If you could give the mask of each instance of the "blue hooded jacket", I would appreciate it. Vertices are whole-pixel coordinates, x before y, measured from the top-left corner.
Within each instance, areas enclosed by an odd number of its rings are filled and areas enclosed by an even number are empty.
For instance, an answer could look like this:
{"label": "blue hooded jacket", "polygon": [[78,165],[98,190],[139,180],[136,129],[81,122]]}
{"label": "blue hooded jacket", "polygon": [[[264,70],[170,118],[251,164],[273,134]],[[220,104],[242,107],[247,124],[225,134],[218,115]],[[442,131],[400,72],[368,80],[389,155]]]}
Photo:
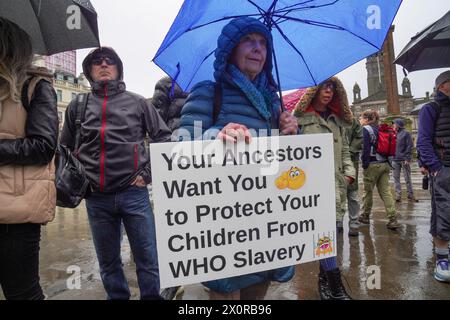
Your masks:
{"label": "blue hooded jacket", "polygon": [[[213,124],[213,115],[215,91],[215,83],[211,81],[203,81],[194,86],[186,101],[181,113],[181,129],[178,134],[180,140],[202,139],[214,138],[221,129],[229,123],[237,123],[245,125],[249,129],[256,129],[256,135],[260,134],[259,130],[267,130],[267,135],[271,135],[271,129],[279,129],[280,102],[276,92],[276,85],[272,76],[272,37],[266,26],[254,18],[247,17],[235,18],[224,27],[218,39],[218,46],[215,52],[214,75],[216,82],[221,85],[222,95],[222,102],[217,122]],[[228,62],[233,49],[238,45],[242,37],[250,33],[257,33],[263,35],[267,41],[267,56],[263,70],[268,86],[267,91],[271,94],[270,98],[272,102],[271,110],[262,110],[252,103],[248,97],[240,88],[227,70],[229,66]],[[206,282],[203,284],[216,292],[229,293],[265,281],[275,281],[284,282],[290,280],[295,272],[295,266],[281,268]],[[201,121],[201,127],[197,125],[194,121]]]}
{"label": "blue hooded jacket", "polygon": [[[276,91],[276,85],[272,75],[272,38],[271,34],[265,25],[256,19],[248,17],[235,18],[224,27],[218,39],[218,45],[215,52],[214,73],[215,83],[211,81],[203,81],[193,87],[181,112],[181,130],[179,134],[179,140],[184,140],[213,138],[223,127],[230,123],[238,123],[247,126],[247,128],[256,130],[256,135],[260,134],[259,130],[267,130],[267,135],[271,135],[271,129],[279,129],[280,101]],[[227,70],[231,53],[238,44],[243,36],[250,33],[257,33],[263,35],[267,41],[267,55],[265,64],[262,72],[267,79],[267,90],[270,94],[269,98],[272,102],[270,111],[265,114],[254,105],[236,83],[236,81]],[[222,98],[220,111],[216,123],[213,123],[213,114],[216,83],[221,86],[221,92]]]}

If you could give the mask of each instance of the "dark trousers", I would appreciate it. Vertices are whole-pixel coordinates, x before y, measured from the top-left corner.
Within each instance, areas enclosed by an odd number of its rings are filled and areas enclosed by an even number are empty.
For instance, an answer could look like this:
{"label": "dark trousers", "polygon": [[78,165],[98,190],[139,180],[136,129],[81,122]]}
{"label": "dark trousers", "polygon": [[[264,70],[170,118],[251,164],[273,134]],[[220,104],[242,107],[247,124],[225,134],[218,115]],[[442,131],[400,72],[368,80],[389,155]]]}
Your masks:
{"label": "dark trousers", "polygon": [[127,281],[122,267],[121,252],[122,223],[125,228],[136,265],[137,279],[142,299],[161,299],[159,277],[154,219],[149,199],[148,189],[131,186],[124,190],[113,194],[92,193],[86,200],[89,221],[100,268],[100,273],[108,299],[117,300],[126,300],[130,298],[130,293]]}
{"label": "dark trousers", "polygon": [[38,224],[24,224],[10,225],[0,224],[0,285],[7,300],[43,300],[44,296],[39,281],[39,246],[41,231],[41,226]]}

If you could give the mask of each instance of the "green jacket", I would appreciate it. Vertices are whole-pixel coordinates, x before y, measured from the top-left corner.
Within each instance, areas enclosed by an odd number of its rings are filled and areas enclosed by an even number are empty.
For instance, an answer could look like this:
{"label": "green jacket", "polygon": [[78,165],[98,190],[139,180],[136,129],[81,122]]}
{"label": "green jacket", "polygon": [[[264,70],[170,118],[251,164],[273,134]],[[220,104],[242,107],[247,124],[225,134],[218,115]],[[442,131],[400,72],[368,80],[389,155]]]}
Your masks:
{"label": "green jacket", "polygon": [[336,178],[339,182],[344,175],[356,179],[356,172],[350,156],[348,140],[346,130],[350,128],[352,123],[353,117],[349,107],[347,97],[343,86],[339,79],[335,77],[330,79],[336,83],[336,94],[330,104],[329,109],[332,113],[326,120],[316,113],[310,104],[318,91],[318,87],[314,87],[308,88],[305,94],[301,97],[294,110],[294,114],[298,119],[299,128],[302,134],[332,133],[334,144],[334,158]]}
{"label": "green jacket", "polygon": [[363,140],[363,131],[362,127],[359,122],[356,118],[354,118],[351,127],[346,130],[346,132],[349,144],[349,149],[351,157],[353,162],[359,162],[359,157],[362,150]]}

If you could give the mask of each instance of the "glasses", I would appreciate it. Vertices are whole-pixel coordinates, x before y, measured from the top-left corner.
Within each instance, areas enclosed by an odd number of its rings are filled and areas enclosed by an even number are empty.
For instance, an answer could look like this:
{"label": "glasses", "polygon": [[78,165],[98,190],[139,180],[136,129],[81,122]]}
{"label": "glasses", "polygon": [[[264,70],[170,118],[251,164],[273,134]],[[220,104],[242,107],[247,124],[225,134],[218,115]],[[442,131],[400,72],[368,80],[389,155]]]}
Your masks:
{"label": "glasses", "polygon": [[105,61],[107,65],[111,66],[112,65],[116,65],[117,62],[116,61],[114,58],[106,56],[100,56],[98,57],[94,57],[92,60],[92,64],[98,66],[102,65],[103,61]]}
{"label": "glasses", "polygon": [[334,83],[332,82],[328,82],[323,84],[319,87],[323,90],[325,90],[329,89],[333,91],[335,91],[336,87]]}

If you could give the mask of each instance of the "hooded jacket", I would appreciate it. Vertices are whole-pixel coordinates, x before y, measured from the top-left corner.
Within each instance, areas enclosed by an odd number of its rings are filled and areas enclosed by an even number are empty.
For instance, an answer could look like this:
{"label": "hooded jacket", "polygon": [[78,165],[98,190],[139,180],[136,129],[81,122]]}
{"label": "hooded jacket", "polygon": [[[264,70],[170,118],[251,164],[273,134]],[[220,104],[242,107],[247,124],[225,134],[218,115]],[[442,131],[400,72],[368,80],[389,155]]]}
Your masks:
{"label": "hooded jacket", "polygon": [[[208,81],[201,82],[193,87],[182,110],[180,139],[187,140],[200,138],[204,133],[204,137],[211,137],[229,123],[238,123],[255,130],[257,134],[264,130],[271,136],[271,129],[279,129],[280,103],[276,91],[276,86],[272,76],[272,36],[265,26],[254,18],[245,17],[234,19],[223,28],[222,32],[218,39],[218,45],[215,51],[214,76],[216,82]],[[270,99],[272,102],[268,114],[262,114],[238,86],[233,78],[227,71],[232,50],[238,45],[242,36],[251,33],[259,33],[267,39],[267,56],[263,71],[268,81],[268,89],[271,93]],[[213,124],[213,114],[216,85],[220,86],[221,96],[221,106],[217,121]],[[193,123],[201,124],[201,128]],[[207,129],[211,130],[205,134]]]}
{"label": "hooded jacket", "polygon": [[[271,135],[271,129],[278,128],[280,112],[278,97],[275,90],[275,83],[272,77],[272,36],[266,27],[256,19],[247,17],[233,19],[224,27],[218,39],[218,46],[215,52],[214,75],[216,82],[208,81],[201,82],[194,87],[188,97],[182,112],[180,138],[197,139],[210,138],[230,122],[244,124],[247,128],[256,130],[255,134],[260,134],[260,130],[267,130],[267,134]],[[237,84],[235,79],[227,72],[228,62],[233,49],[238,45],[242,36],[251,33],[259,33],[267,39],[267,57],[262,73],[265,73],[271,95],[268,99],[272,102],[269,110],[264,114],[250,100]],[[272,280],[282,282],[290,280],[295,272],[295,267],[282,268],[211,281],[205,282],[206,286],[215,291],[228,293],[265,281]],[[221,107],[216,123],[213,123],[213,114],[216,84],[221,87]],[[201,127],[196,130],[195,121],[201,122]],[[187,131],[188,137],[184,136],[181,131]]]}
{"label": "hooded jacket", "polygon": [[[159,142],[170,141],[171,133],[153,106],[146,101],[144,97],[127,91],[123,80],[123,67],[122,62],[114,50],[104,47],[93,50],[83,61],[83,70],[91,84],[91,94],[89,94],[84,118],[81,125],[81,140],[79,149],[74,151],[75,136],[75,126],[77,99],[73,100],[68,106],[60,143],[72,149],[85,168],[94,191],[98,191],[107,193],[119,191],[129,186],[137,175],[141,175],[146,183],[151,183],[151,175],[149,155],[145,147],[145,140],[147,133],[152,142]],[[106,51],[115,57],[119,74],[118,80],[101,82],[94,82],[91,76],[91,64],[93,56],[99,51]]]}
{"label": "hooded jacket", "polygon": [[349,142],[346,134],[346,130],[350,129],[352,125],[353,116],[349,106],[347,97],[343,83],[336,77],[329,79],[333,81],[336,87],[336,92],[328,107],[330,114],[327,119],[322,118],[315,110],[312,105],[312,102],[319,90],[319,86],[312,87],[308,88],[295,107],[293,114],[298,118],[298,122],[299,128],[302,134],[333,133],[335,171],[337,179],[342,180],[343,176],[355,178],[356,174],[349,152]]}
{"label": "hooded jacket", "polygon": [[179,128],[180,124],[181,115],[181,111],[188,95],[188,93],[182,91],[180,87],[177,84],[173,89],[173,97],[172,94],[172,79],[169,77],[164,77],[158,81],[155,87],[155,91],[153,96],[151,102],[157,110],[172,132]]}
{"label": "hooded jacket", "polygon": [[396,137],[396,152],[393,160],[396,161],[411,161],[412,157],[412,153],[413,143],[411,135],[408,131],[401,127],[400,127],[397,132]]}

